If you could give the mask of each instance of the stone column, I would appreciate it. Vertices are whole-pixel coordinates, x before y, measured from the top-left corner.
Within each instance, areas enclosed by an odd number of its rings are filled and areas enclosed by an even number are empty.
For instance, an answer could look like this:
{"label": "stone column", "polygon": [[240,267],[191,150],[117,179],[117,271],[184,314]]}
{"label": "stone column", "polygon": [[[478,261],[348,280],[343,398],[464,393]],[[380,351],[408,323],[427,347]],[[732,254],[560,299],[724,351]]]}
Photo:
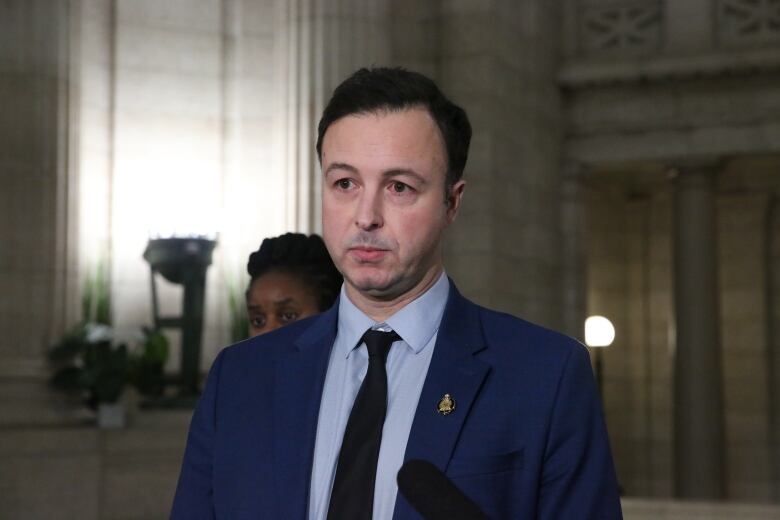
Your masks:
{"label": "stone column", "polygon": [[584,321],[587,317],[586,300],[586,270],[587,254],[585,250],[586,238],[586,205],[582,184],[583,166],[575,162],[568,162],[564,167],[564,175],[561,191],[562,281],[562,332],[563,332],[584,342]]}
{"label": "stone column", "polygon": [[41,0],[9,0],[0,6],[0,238],[0,365],[0,426],[11,424],[33,424],[56,421],[62,413],[55,405],[44,382],[49,373],[45,352],[77,315],[78,303],[75,297],[75,197],[77,185],[68,173],[69,81],[70,3]]}
{"label": "stone column", "polygon": [[319,118],[335,86],[360,67],[388,65],[390,49],[390,20],[387,0],[276,0],[276,16],[274,93],[277,109],[274,118],[275,165],[288,179],[286,192],[287,228],[307,232],[319,232],[321,228],[320,215],[320,179],[315,147]]}
{"label": "stone column", "polygon": [[674,279],[676,330],[676,350],[674,370],[674,492],[678,498],[717,499],[724,497],[724,449],[721,357],[719,339],[719,318],[717,273],[715,169],[711,165],[697,166],[678,169],[674,184]]}
{"label": "stone column", "polygon": [[465,177],[467,185],[461,213],[445,244],[445,266],[464,294],[481,303],[554,328],[561,327],[561,275],[560,202],[562,141],[560,99],[557,77],[559,66],[559,40],[561,32],[561,3],[542,0],[501,0],[494,2],[468,0],[441,3],[441,45],[438,80],[445,93],[468,112],[474,130]]}

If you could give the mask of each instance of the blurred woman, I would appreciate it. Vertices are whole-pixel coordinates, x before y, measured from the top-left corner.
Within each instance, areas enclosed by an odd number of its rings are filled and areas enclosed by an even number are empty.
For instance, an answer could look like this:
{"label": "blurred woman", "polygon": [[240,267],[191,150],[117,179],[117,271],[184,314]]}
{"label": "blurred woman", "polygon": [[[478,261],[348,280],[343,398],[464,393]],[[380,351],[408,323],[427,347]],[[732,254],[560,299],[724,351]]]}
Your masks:
{"label": "blurred woman", "polygon": [[324,311],[331,307],[339,293],[343,279],[333,263],[323,241],[320,236],[295,233],[287,233],[277,237],[264,239],[259,249],[250,255],[247,269],[251,279],[246,294],[246,304],[251,338],[265,333],[298,320]]}

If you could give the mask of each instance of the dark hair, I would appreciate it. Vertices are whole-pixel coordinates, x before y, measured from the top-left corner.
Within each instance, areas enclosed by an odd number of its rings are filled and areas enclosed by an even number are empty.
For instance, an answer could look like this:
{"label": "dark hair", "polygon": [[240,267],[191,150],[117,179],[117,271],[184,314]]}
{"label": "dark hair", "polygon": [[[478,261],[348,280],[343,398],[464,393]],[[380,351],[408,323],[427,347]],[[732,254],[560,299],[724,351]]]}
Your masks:
{"label": "dark hair", "polygon": [[247,266],[247,271],[251,278],[250,283],[267,272],[276,271],[284,272],[298,277],[315,292],[319,310],[324,311],[331,307],[339,293],[343,280],[342,276],[335,266],[321,237],[315,234],[309,236],[298,233],[287,233],[277,237],[264,239],[259,249],[251,254]]}
{"label": "dark hair", "polygon": [[324,110],[319,124],[316,148],[320,163],[322,159],[322,144],[325,133],[330,125],[340,118],[353,114],[377,112],[383,110],[398,111],[419,106],[427,109],[435,121],[442,135],[447,155],[447,164],[446,187],[449,188],[461,179],[467,160],[472,131],[467,115],[463,109],[446,98],[433,81],[424,75],[399,68],[361,68],[345,80],[335,89],[331,98]]}

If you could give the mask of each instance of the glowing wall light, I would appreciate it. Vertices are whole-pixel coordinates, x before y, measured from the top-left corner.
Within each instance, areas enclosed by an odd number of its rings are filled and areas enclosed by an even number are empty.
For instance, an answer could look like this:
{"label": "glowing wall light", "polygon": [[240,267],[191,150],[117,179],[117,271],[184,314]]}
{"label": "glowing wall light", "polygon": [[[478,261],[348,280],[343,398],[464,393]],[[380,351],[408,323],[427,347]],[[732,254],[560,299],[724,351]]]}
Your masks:
{"label": "glowing wall light", "polygon": [[585,342],[590,347],[606,347],[612,344],[615,338],[615,329],[610,320],[602,316],[590,316],[585,321]]}

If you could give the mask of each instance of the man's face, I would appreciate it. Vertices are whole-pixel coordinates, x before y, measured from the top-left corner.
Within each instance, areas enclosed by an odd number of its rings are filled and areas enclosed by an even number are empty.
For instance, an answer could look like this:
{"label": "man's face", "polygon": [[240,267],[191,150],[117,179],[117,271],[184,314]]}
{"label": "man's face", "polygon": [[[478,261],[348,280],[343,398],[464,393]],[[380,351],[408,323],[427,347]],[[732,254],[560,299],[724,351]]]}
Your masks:
{"label": "man's face", "polygon": [[326,130],[322,147],[323,188],[322,202],[323,236],[331,256],[347,282],[347,289],[376,300],[392,300],[434,280],[442,269],[441,240],[444,229],[455,219],[464,187],[463,181],[458,182],[445,194],[446,153],[440,130],[426,109],[414,108],[409,110],[349,115],[336,121]]}

